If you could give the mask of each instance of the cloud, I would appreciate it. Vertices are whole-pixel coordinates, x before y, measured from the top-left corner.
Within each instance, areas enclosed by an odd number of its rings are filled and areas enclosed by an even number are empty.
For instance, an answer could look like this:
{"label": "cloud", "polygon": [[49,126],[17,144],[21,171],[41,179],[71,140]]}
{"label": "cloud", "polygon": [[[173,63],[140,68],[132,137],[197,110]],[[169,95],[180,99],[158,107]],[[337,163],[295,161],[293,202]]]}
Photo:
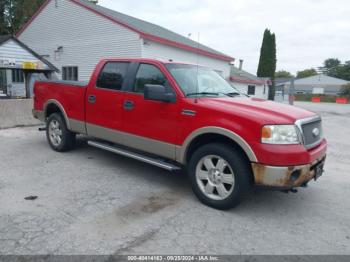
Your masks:
{"label": "cloud", "polygon": [[265,0],[182,0],[175,1],[163,0],[149,0],[145,1],[135,0],[100,0],[99,4],[106,7],[162,26],[186,36],[192,32],[192,38],[196,40],[198,32],[200,32],[200,42],[234,57],[245,60],[245,70],[256,73],[263,33],[266,27],[276,33],[277,40],[278,58],[277,68],[294,72],[307,68],[321,66],[325,59],[331,57],[337,57],[343,61],[350,60],[350,20],[347,16],[350,12],[350,2],[346,0]]}

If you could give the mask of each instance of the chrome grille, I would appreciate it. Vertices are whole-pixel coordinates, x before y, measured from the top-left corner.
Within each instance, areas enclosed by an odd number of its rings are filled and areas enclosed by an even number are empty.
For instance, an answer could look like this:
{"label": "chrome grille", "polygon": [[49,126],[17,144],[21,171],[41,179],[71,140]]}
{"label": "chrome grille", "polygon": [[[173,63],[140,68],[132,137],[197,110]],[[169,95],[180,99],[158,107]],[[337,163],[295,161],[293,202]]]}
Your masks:
{"label": "chrome grille", "polygon": [[298,125],[302,133],[303,139],[304,144],[306,148],[311,148],[317,146],[322,141],[323,135],[322,125],[322,121],[320,117],[316,117],[314,118],[301,120],[297,121],[297,125]]}

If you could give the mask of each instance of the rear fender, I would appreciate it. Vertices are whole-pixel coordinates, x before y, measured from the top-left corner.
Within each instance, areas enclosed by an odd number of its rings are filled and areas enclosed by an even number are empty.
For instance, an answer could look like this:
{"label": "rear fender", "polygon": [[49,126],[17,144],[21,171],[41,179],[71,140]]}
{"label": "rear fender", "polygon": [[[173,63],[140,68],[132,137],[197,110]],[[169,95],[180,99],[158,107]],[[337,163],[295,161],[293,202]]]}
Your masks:
{"label": "rear fender", "polygon": [[70,123],[69,119],[66,112],[64,108],[60,102],[54,99],[51,99],[47,101],[44,106],[44,112],[45,118],[46,120],[49,116],[48,115],[48,110],[49,106],[53,105],[57,107],[59,107],[58,108],[60,112],[63,116],[64,118],[68,129],[71,130]]}

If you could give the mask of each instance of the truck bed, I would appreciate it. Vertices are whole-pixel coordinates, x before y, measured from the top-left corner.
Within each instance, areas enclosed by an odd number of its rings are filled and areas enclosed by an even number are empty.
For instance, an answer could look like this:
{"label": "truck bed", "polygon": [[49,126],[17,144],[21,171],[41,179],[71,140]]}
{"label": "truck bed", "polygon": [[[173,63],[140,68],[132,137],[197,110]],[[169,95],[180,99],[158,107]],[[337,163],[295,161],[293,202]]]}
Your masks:
{"label": "truck bed", "polygon": [[68,118],[72,120],[84,122],[85,120],[85,98],[88,82],[70,81],[50,80],[48,81],[39,81],[35,82],[34,107],[35,110],[44,111],[46,105],[49,101],[53,101],[61,107],[63,108]]}

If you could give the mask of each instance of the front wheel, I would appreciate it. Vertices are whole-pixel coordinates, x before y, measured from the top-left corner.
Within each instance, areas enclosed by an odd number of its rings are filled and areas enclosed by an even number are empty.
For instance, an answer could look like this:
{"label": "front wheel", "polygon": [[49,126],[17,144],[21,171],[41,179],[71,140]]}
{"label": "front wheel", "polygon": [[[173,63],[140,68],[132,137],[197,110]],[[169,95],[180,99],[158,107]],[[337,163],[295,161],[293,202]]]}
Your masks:
{"label": "front wheel", "polygon": [[63,152],[71,150],[75,145],[76,135],[67,129],[66,123],[61,115],[62,114],[55,113],[51,115],[50,116],[46,123],[46,134],[48,142],[52,149],[58,152]]}
{"label": "front wheel", "polygon": [[218,143],[212,143],[204,146],[195,151],[189,162],[188,170],[193,190],[195,194],[202,203],[217,209],[224,210],[232,208],[239,204],[243,195],[247,192],[250,184],[251,170],[248,163],[239,151],[227,145]]}

